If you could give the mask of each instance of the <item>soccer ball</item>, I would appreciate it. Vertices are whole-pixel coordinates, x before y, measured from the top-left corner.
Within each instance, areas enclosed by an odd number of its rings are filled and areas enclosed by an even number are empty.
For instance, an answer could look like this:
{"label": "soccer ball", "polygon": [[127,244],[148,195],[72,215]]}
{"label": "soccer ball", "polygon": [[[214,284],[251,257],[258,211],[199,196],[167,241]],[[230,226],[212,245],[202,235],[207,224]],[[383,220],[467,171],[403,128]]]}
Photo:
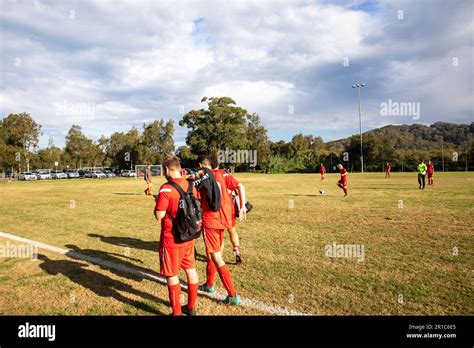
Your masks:
{"label": "soccer ball", "polygon": [[324,190],[322,189],[320,189],[319,192],[320,194],[324,194]]}

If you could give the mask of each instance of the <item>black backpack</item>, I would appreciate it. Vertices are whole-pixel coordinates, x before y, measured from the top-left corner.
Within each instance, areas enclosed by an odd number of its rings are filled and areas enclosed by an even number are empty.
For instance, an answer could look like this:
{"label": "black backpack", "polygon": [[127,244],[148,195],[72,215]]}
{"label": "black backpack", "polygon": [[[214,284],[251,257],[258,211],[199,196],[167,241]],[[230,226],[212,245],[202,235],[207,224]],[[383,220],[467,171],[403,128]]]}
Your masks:
{"label": "black backpack", "polygon": [[173,223],[173,231],[175,238],[178,242],[186,242],[197,238],[201,235],[202,217],[202,212],[201,205],[193,193],[193,186],[190,182],[186,192],[176,183],[170,180],[167,184],[173,186],[180,194],[177,216],[174,220],[169,213],[169,215]]}

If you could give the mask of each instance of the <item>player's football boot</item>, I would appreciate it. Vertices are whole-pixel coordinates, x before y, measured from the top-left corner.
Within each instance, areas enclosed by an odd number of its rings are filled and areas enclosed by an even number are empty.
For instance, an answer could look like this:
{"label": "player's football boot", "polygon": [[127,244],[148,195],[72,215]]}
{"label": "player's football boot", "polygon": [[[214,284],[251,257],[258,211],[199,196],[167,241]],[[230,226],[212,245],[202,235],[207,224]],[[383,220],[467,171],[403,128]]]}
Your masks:
{"label": "player's football boot", "polygon": [[240,265],[242,262],[242,258],[240,252],[236,251],[235,253],[236,261],[236,265]]}
{"label": "player's football boot", "polygon": [[223,300],[219,301],[219,304],[228,305],[239,305],[240,303],[240,297],[237,293],[235,297],[232,297],[228,296]]}
{"label": "player's football boot", "polygon": [[202,292],[207,292],[211,294],[213,294],[215,291],[215,289],[213,285],[209,286],[206,285],[206,284],[203,284],[199,285],[199,290],[204,291]]}
{"label": "player's football boot", "polygon": [[196,309],[192,309],[190,310],[187,305],[185,305],[181,307],[182,311],[182,313],[188,316],[196,316],[197,314]]}

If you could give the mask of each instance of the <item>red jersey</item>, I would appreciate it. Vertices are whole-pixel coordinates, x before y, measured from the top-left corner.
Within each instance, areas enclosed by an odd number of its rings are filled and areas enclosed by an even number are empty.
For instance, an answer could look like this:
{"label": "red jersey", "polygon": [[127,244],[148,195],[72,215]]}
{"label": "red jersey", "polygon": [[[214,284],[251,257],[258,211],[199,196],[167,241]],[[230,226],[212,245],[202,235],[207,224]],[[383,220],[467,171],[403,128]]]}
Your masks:
{"label": "red jersey", "polygon": [[325,174],[326,170],[324,165],[323,164],[320,168],[320,172],[321,174]]}
{"label": "red jersey", "polygon": [[[170,214],[173,219],[176,218],[180,196],[179,192],[175,188],[165,182],[160,188],[157,202],[155,208],[156,211],[167,211],[164,217],[161,221],[161,227],[160,246],[167,248],[179,248],[187,246],[189,244],[194,242],[194,240],[184,242],[176,241],[172,229],[172,221],[170,218]],[[173,181],[177,183],[185,191],[187,191],[189,183],[185,178],[174,178]],[[193,186],[193,192],[196,197],[199,197],[196,190]]]}
{"label": "red jersey", "polygon": [[390,172],[391,170],[391,166],[390,165],[386,165],[386,172]]}
{"label": "red jersey", "polygon": [[225,180],[227,188],[227,192],[231,195],[232,195],[232,192],[236,189],[239,184],[238,180],[237,180],[228,172],[224,170],[216,170],[216,172],[220,172],[223,176]]}
{"label": "red jersey", "polygon": [[347,170],[345,168],[341,168],[340,170],[341,178],[340,180],[343,182],[347,183]]}
{"label": "red jersey", "polygon": [[[221,196],[221,206],[219,211],[215,212],[211,210],[204,194],[201,196],[201,200],[203,215],[203,223],[205,228],[214,229],[226,229],[232,227],[233,205],[231,195],[228,191],[232,192],[237,186],[239,183],[233,176],[222,170],[211,170],[219,187]],[[225,177],[224,174],[228,174]]]}
{"label": "red jersey", "polygon": [[428,164],[428,167],[427,172],[429,174],[433,174],[434,170],[434,166],[431,162],[431,164]]}

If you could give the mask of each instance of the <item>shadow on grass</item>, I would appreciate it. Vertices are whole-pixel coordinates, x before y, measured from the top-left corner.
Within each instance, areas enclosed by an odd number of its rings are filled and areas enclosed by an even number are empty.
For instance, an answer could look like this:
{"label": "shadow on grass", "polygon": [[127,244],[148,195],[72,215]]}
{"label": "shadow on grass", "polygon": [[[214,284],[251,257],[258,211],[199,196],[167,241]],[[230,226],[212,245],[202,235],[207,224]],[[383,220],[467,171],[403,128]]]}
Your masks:
{"label": "shadow on grass", "polygon": [[194,250],[194,254],[196,262],[197,261],[207,262],[207,255],[205,254],[203,255],[199,254],[195,246]]}
{"label": "shadow on grass", "polygon": [[136,248],[137,249],[147,250],[154,251],[158,252],[159,241],[145,241],[135,238],[127,237],[109,236],[105,236],[94,233],[89,233],[88,236],[98,238],[103,242],[119,246]]}
{"label": "shadow on grass", "polygon": [[[122,277],[137,281],[141,281],[149,278],[125,271],[125,268],[132,268],[140,272],[147,273],[157,277],[161,277],[159,274],[152,270],[147,268],[138,266],[134,263],[124,260],[127,259],[136,261],[136,259],[131,258],[121,254],[106,252],[101,250],[87,249],[82,249],[77,245],[64,245],[72,251],[65,254],[70,257],[78,259],[77,254],[83,255],[109,262],[111,266],[97,264],[97,266],[103,269]],[[115,268],[117,264],[124,269],[122,270]],[[143,261],[139,260],[140,264]]]}
{"label": "shadow on grass", "polygon": [[132,300],[122,295],[120,292],[126,292],[133,295],[138,296],[146,300],[152,301],[169,306],[169,302],[163,300],[154,296],[136,289],[129,285],[113,279],[94,271],[87,269],[88,265],[78,262],[66,260],[50,260],[46,255],[39,254],[38,259],[43,262],[39,266],[46,272],[51,275],[56,275],[61,274],[67,277],[72,281],[90,290],[100,297],[111,297],[123,303],[153,314],[166,315],[163,312],[151,307],[147,304],[142,302]]}

